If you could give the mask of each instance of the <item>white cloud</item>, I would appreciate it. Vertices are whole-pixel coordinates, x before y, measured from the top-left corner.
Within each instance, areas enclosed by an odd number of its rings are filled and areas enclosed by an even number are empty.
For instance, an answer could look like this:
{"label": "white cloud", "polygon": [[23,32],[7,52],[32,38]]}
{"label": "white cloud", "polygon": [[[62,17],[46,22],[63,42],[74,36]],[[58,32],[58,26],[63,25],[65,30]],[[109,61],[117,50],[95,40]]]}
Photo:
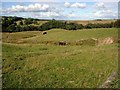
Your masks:
{"label": "white cloud", "polygon": [[70,13],[66,14],[66,17],[71,18],[78,18],[79,17],[78,14],[75,14],[75,11],[71,11]]}
{"label": "white cloud", "polygon": [[75,14],[72,13],[65,15],[69,18],[74,18],[79,17]]}
{"label": "white cloud", "polygon": [[1,0],[1,2],[55,2],[55,0]]}
{"label": "white cloud", "polygon": [[64,5],[65,7],[70,8],[68,7],[75,8],[86,8],[86,3],[76,3],[78,2],[71,4],[67,2],[65,2]]}
{"label": "white cloud", "polygon": [[65,9],[56,7],[53,7],[49,8],[50,13],[51,12],[62,13],[65,11],[63,10]]}
{"label": "white cloud", "polygon": [[95,6],[99,9],[105,9],[106,7],[104,3],[102,2],[98,2],[98,4],[97,2]]}
{"label": "white cloud", "polygon": [[[63,1],[73,2],[73,0],[21,0],[22,1],[27,2],[65,2]],[[98,1],[107,2],[118,2],[120,0],[74,0],[77,2],[100,2]],[[21,1],[20,0],[1,0],[1,2],[19,2]]]}
{"label": "white cloud", "polygon": [[35,12],[31,15],[35,17],[33,18],[51,18],[60,19],[64,17],[65,17],[64,13],[62,13],[54,11],[50,11],[46,12]]}
{"label": "white cloud", "polygon": [[109,9],[105,10],[101,10],[94,13],[94,17],[99,18],[105,18],[110,19],[117,18],[117,12],[113,11]]}
{"label": "white cloud", "polygon": [[112,11],[112,7],[111,9],[107,6],[108,4],[106,2],[106,4],[102,2],[99,2],[95,4],[96,8],[95,6],[96,10],[96,13],[95,11],[93,15],[95,19],[96,18],[100,18],[109,19],[117,18],[117,12],[113,10]]}
{"label": "white cloud", "polygon": [[5,10],[2,11],[4,12],[10,13],[13,12],[33,12],[44,11],[42,12],[48,11],[49,7],[49,5],[47,4],[41,4],[35,3],[37,4],[31,4],[27,6],[23,6],[19,5],[13,6],[12,7]]}
{"label": "white cloud", "polygon": [[50,18],[59,19],[63,19],[74,18],[78,18],[78,15],[74,14],[73,12],[66,14],[65,15],[62,11],[62,13],[51,11],[47,12],[37,12],[33,13],[33,16],[35,16],[35,18]]}
{"label": "white cloud", "polygon": [[119,2],[119,0],[94,0],[94,2]]}
{"label": "white cloud", "polygon": [[53,12],[43,12],[45,13],[41,12],[40,15],[40,17],[59,17],[61,15],[59,13]]}
{"label": "white cloud", "polygon": [[70,3],[66,2],[65,2],[64,6],[66,7],[70,7],[72,5]]}
{"label": "white cloud", "polygon": [[30,4],[26,6],[16,5],[12,6],[9,8],[2,10],[2,14],[8,15],[12,14],[10,15],[16,15],[17,12],[17,15],[25,14],[25,16],[23,17],[27,17],[28,15],[28,17],[39,18],[62,18],[67,16],[65,15],[64,14],[64,9],[59,7],[60,8],[56,7],[51,7],[47,4],[41,4],[38,3],[34,4]]}
{"label": "white cloud", "polygon": [[86,4],[84,3],[75,3],[70,6],[72,7],[81,8],[85,8],[86,6]]}

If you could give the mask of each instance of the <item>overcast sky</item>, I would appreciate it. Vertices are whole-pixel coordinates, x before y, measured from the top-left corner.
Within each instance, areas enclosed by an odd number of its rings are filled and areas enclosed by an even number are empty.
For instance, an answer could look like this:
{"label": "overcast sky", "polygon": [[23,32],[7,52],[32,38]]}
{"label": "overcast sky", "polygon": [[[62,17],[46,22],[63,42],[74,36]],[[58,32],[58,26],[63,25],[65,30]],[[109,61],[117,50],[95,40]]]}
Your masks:
{"label": "overcast sky", "polygon": [[34,18],[45,19],[53,19],[75,20],[85,20],[102,19],[114,19],[118,18],[118,0],[114,0],[114,3],[113,0],[79,0],[34,0],[34,2],[30,0],[24,0],[24,2],[19,0],[2,0],[2,8],[0,8],[0,11],[2,11],[1,15],[4,16],[16,16],[29,18],[28,17]]}

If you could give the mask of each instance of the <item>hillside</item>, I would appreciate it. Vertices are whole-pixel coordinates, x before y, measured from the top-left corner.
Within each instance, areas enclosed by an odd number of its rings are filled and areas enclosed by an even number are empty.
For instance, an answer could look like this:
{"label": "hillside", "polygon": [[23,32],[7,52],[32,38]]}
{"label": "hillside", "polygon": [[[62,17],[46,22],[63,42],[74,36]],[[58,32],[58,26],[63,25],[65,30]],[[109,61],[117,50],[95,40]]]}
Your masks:
{"label": "hillside", "polygon": [[[3,78],[3,87],[6,88],[12,87],[15,88],[25,88],[23,87],[31,88],[38,87],[48,88],[50,87],[55,88],[59,87],[60,88],[69,88],[73,87],[78,88],[78,87],[85,88],[96,88],[100,87],[113,72],[117,72],[118,54],[118,44],[119,40],[118,35],[118,30],[119,24],[119,20],[116,21],[112,20],[102,20],[78,21],[80,20],[73,21],[67,20],[69,21],[51,20],[42,20],[30,18],[7,17],[3,17],[2,20],[2,46],[3,74],[2,72]],[[115,76],[115,80],[110,83],[110,87],[116,87],[119,81]]]}
{"label": "hillside", "polygon": [[71,20],[68,22],[72,22],[73,23],[86,25],[89,23],[95,24],[98,23],[106,24],[107,23],[115,22],[117,20]]}
{"label": "hillside", "polygon": [[118,23],[119,25],[119,20],[98,20],[82,21],[76,21],[72,20],[74,21],[57,20],[53,19],[54,20],[43,20],[31,18],[27,18],[15,17],[7,17],[3,16],[2,19],[2,32],[11,32],[9,33],[14,32],[29,31],[44,31],[56,28],[68,30],[76,30],[85,29],[100,28],[115,28],[119,26]]}
{"label": "hillside", "polygon": [[83,39],[88,39],[92,38],[99,39],[110,37],[111,37],[116,39],[117,37],[118,29],[114,28],[105,28],[107,29],[101,28],[102,29],[97,28],[99,29],[85,29],[81,30],[71,31],[60,29],[52,29],[46,32],[48,33],[45,35],[41,34],[44,32],[38,31],[29,31],[25,32],[11,33],[12,34],[7,33],[3,33],[3,37],[2,37],[3,42],[18,43],[16,42],[27,43],[42,43],[44,41],[48,42],[51,41],[55,42],[58,41],[56,42],[63,41],[68,41],[72,42],[73,41],[77,41]]}
{"label": "hillside", "polygon": [[[9,87],[16,88],[72,88],[70,87],[79,88],[97,88],[103,84],[106,80],[112,73],[113,72],[117,72],[118,54],[118,45],[116,41],[118,33],[118,29],[114,28],[110,28],[104,29],[100,28],[102,29],[92,29],[71,31],[60,29],[53,29],[48,31],[45,35],[40,31],[27,31],[23,32],[7,33],[2,33],[3,39],[2,47],[3,73],[3,87],[6,88],[11,88]],[[65,45],[54,44],[50,41],[57,42],[62,41],[66,41],[73,42],[73,44]],[[97,39],[101,41],[101,43],[95,44],[93,46],[93,42],[92,42],[88,40],[92,40],[92,38]],[[86,43],[79,44],[74,43],[79,40],[81,40]]]}

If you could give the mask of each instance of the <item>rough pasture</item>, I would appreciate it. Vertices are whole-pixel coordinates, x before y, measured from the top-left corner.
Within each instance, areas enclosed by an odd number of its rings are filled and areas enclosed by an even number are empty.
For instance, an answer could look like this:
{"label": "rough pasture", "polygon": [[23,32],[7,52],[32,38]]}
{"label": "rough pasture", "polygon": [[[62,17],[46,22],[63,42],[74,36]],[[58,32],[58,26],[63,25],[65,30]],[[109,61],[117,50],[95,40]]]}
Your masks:
{"label": "rough pasture", "polygon": [[[111,74],[112,72],[117,71],[118,55],[118,46],[117,42],[112,41],[113,39],[119,37],[117,36],[118,30],[114,28],[110,29],[99,29],[76,31],[67,31],[58,29],[50,30],[49,29],[48,34],[44,35],[40,32],[29,32],[7,33],[3,33],[2,35],[3,41],[2,45],[3,55],[2,61],[3,59],[3,87],[6,88],[42,88],[40,87],[47,88],[96,88],[103,84],[106,80]],[[93,41],[98,41],[96,40],[101,40],[102,45],[92,45]],[[66,42],[62,42],[63,43],[62,44],[67,42],[68,43],[66,44],[72,43],[69,45],[57,45],[59,44],[57,43],[62,41],[66,41]],[[84,45],[73,45],[75,44],[79,44],[80,40],[81,40]]]}

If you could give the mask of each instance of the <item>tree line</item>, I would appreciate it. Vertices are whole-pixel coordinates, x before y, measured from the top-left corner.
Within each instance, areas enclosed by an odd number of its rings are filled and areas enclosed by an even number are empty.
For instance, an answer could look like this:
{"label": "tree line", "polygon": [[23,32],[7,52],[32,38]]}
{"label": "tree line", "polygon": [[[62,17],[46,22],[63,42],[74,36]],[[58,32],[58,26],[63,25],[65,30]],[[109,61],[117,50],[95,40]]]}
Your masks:
{"label": "tree line", "polygon": [[[1,21],[2,25],[2,32],[14,32],[29,31],[42,31],[49,30],[55,28],[59,28],[68,30],[72,30],[85,29],[100,28],[111,28],[115,27],[119,28],[120,26],[120,20],[114,21],[116,22],[106,23],[103,24],[99,23],[95,24],[89,23],[86,25],[79,24],[67,22],[68,21],[58,20],[54,20],[56,19],[50,20],[46,20],[49,21],[41,25],[36,25],[38,20],[39,22],[40,20],[38,19],[29,18],[15,17],[7,17],[3,16]],[[44,20],[44,19],[42,20],[43,22]]]}

